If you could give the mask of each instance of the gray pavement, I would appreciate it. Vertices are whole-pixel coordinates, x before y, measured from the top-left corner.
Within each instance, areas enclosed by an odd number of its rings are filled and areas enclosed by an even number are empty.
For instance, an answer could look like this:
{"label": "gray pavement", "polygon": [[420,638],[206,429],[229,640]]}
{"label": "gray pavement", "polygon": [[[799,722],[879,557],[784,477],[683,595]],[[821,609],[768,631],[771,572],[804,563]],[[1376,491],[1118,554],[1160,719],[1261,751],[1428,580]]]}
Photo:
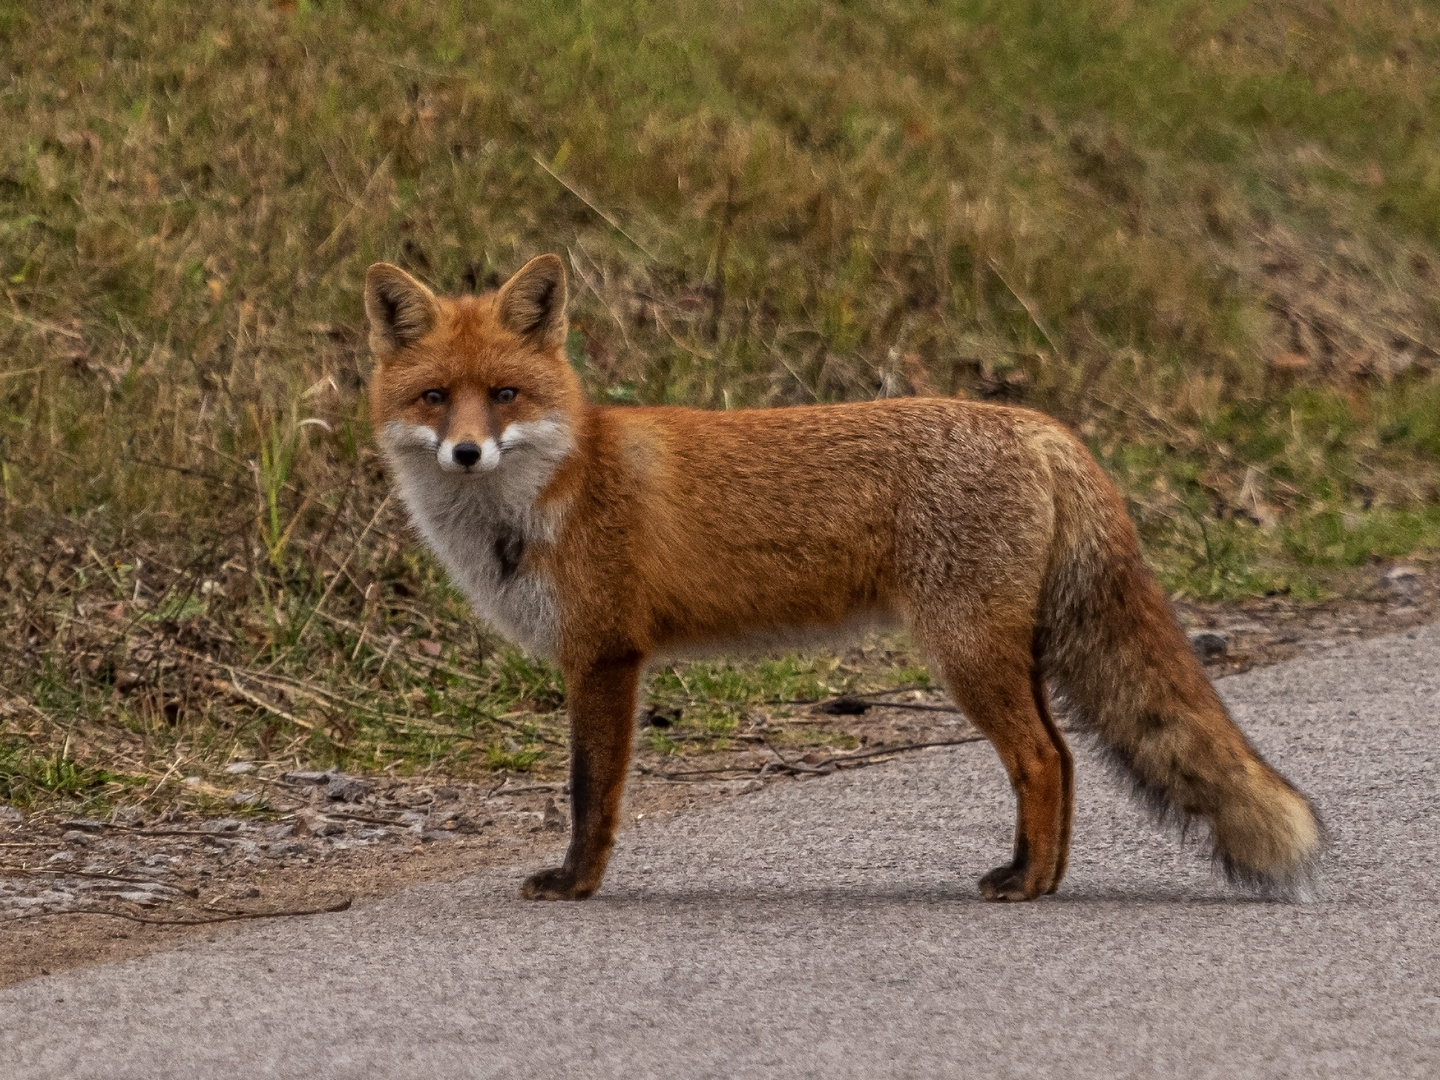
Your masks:
{"label": "gray pavement", "polygon": [[1008,855],[1013,805],[997,758],[985,744],[946,749],[846,775],[787,784],[622,835],[603,891],[586,904],[532,905],[515,899],[524,866],[412,890],[338,915],[262,924],[142,959],[35,980],[0,990],[0,1076],[7,1077],[649,1077],[1440,1077],[1440,840],[1435,737],[1440,728],[1440,627],[1431,627],[1223,681],[1222,692],[1266,755],[1318,801],[1335,839],[1319,899],[1303,904],[1260,902],[1217,881],[1194,847],[1151,825],[1091,754],[1079,754],[1079,799],[1071,870],[1059,896],[1005,908],[980,903],[974,880]]}

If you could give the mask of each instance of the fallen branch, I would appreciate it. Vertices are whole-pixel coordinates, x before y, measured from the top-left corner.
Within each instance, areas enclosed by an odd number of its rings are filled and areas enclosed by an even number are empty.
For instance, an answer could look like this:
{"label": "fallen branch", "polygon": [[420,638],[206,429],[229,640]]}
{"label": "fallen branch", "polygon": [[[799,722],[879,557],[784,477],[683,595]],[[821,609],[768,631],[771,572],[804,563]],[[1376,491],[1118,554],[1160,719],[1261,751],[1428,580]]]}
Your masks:
{"label": "fallen branch", "polygon": [[695,782],[694,778],[736,773],[760,779],[774,772],[813,775],[826,775],[848,766],[862,766],[876,763],[876,759],[927,748],[960,745],[985,741],[985,736],[978,735],[955,739],[930,741],[882,748],[855,754],[832,756],[813,763],[791,762],[781,757],[780,761],[769,761],[756,768],[752,766],[730,766],[711,769],[664,772],[637,765],[637,772],[661,779],[679,782]]}
{"label": "fallen branch", "polygon": [[306,916],[344,911],[349,909],[353,901],[351,896],[334,904],[315,908],[301,909],[287,909],[265,912],[233,912],[211,918],[191,919],[157,919],[138,916],[123,912],[100,909],[76,909],[43,913],[15,918],[7,921],[22,921],[26,919],[71,915],[95,915],[119,918],[142,924],[177,926],[206,925],[233,921]]}
{"label": "fallen branch", "polygon": [[230,681],[233,688],[240,696],[261,708],[297,726],[304,728],[313,732],[317,730],[317,725],[299,719],[289,712],[244,688],[239,682],[232,668]]}
{"label": "fallen branch", "polygon": [[215,838],[226,838],[227,834],[211,830],[179,829],[164,830],[156,829],[149,829],[110,822],[100,822],[98,827],[126,832],[133,835],[150,837],[187,836],[195,836]]}
{"label": "fallen branch", "polygon": [[545,783],[526,785],[506,788],[504,781],[502,784],[490,790],[484,798],[488,799],[494,797],[541,791],[552,792],[563,791],[566,785],[562,783]]}
{"label": "fallen branch", "polygon": [[875,758],[897,753],[930,748],[959,745],[987,741],[984,735],[975,735],[956,739],[931,741],[904,745],[896,747],[883,748],[856,754],[837,756],[825,760],[841,768],[847,763],[857,763],[869,761]]}
{"label": "fallen branch", "polygon": [[183,887],[153,880],[81,871],[7,866],[0,864],[0,873],[17,873],[30,876],[45,875],[61,877],[75,877],[111,881],[123,884],[133,884],[146,885],[197,898],[199,894],[197,889]]}

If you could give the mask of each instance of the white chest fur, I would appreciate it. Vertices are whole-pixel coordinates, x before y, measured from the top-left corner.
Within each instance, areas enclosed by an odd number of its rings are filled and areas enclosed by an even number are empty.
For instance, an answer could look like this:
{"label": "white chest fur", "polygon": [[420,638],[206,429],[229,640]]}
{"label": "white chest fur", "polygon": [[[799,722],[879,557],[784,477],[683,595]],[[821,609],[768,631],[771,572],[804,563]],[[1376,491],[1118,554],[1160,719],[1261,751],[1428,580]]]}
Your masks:
{"label": "white chest fur", "polygon": [[444,471],[437,467],[434,449],[425,449],[417,431],[400,431],[392,423],[382,441],[398,487],[414,524],[481,617],[506,637],[543,658],[554,659],[558,651],[560,613],[552,580],[534,567],[533,549],[553,543],[561,523],[556,515],[535,510],[535,500],[553,472],[556,462],[535,454],[516,454],[493,469],[469,472]]}

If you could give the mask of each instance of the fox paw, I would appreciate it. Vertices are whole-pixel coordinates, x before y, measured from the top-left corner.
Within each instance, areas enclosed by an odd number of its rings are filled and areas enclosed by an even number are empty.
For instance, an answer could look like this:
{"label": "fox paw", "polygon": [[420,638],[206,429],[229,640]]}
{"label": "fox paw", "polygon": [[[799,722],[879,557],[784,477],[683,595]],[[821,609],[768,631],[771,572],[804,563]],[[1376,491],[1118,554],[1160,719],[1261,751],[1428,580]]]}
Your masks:
{"label": "fox paw", "polygon": [[995,902],[1029,901],[1045,891],[1044,885],[1028,886],[1027,881],[1029,867],[1025,865],[1012,865],[995,868],[979,880],[979,890],[985,900]]}
{"label": "fox paw", "polygon": [[595,886],[583,884],[577,880],[574,873],[562,866],[543,870],[527,878],[522,885],[520,892],[521,897],[528,900],[583,900],[595,892]]}

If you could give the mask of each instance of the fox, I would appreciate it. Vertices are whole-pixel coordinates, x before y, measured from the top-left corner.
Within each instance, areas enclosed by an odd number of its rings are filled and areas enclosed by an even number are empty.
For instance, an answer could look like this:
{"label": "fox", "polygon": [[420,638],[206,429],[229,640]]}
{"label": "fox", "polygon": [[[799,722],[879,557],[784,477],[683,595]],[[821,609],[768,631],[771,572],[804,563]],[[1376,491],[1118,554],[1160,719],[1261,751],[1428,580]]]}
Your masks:
{"label": "fox", "polygon": [[483,620],[528,651],[559,666],[568,691],[571,833],[563,863],[526,877],[520,895],[535,900],[584,900],[600,887],[615,843],[643,675],[649,666],[681,657],[772,648],[867,626],[906,627],[958,706],[996,750],[1015,794],[1016,824],[1011,860],[979,877],[979,893],[989,901],[1030,901],[1057,890],[1067,870],[1074,805],[1074,761],[1052,711],[1052,698],[1108,755],[1161,817],[1206,825],[1210,853],[1230,879],[1269,891],[1306,887],[1326,838],[1313,804],[1259,754],[1223,705],[1148,567],[1122,497],[1081,442],[1056,420],[1023,408],[948,398],[912,398],[730,411],[592,404],[567,356],[567,280],[561,259],[543,253],[485,295],[439,296],[399,267],[381,262],[368,268],[363,294],[373,361],[368,398],[375,439],[413,525]]}

